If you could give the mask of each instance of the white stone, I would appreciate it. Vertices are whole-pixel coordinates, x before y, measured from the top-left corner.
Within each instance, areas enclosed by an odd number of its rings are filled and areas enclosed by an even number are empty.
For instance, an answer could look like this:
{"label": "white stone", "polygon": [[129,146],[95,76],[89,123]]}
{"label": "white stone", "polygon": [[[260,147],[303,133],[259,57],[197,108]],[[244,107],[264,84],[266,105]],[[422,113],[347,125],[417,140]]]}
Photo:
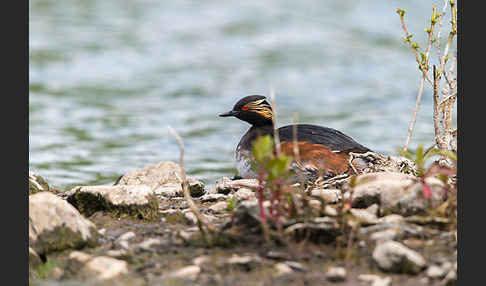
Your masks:
{"label": "white stone", "polygon": [[199,256],[193,259],[193,261],[192,261],[194,265],[196,265],[201,266],[201,265],[209,262],[210,260],[211,262],[211,257],[206,255],[202,255],[204,256]]}
{"label": "white stone", "polygon": [[128,241],[135,237],[136,236],[134,232],[132,231],[128,231],[130,232],[127,232],[121,235],[116,239],[119,241],[124,241],[122,240]]}
{"label": "white stone", "polygon": [[369,173],[360,175],[357,180],[362,182],[355,187],[353,193],[353,207],[364,208],[376,203],[380,205],[380,214],[384,215],[394,213],[408,216],[422,212],[428,207],[431,201],[435,204],[442,201],[442,197],[444,184],[439,180],[435,178],[427,178],[426,183],[430,185],[432,190],[432,200],[430,201],[423,196],[422,190],[422,186],[414,176],[396,172],[379,172],[377,173]]}
{"label": "white stone", "polygon": [[220,213],[226,211],[228,204],[228,202],[224,201],[220,201],[222,202],[218,202],[209,207],[208,209],[215,213]]}
{"label": "white stone", "polygon": [[394,229],[386,229],[384,230],[375,232],[370,235],[370,239],[374,241],[380,241],[395,240],[398,235],[398,230]]}
{"label": "white stone", "polygon": [[234,198],[239,201],[246,200],[252,200],[256,199],[255,192],[254,193],[251,189],[245,188],[241,188],[237,190],[233,195]]}
{"label": "white stone", "polygon": [[326,203],[330,203],[330,204],[339,202],[341,200],[342,196],[342,191],[338,189],[323,189],[317,188],[311,190],[311,196],[317,197],[323,199]]}
{"label": "white stone", "polygon": [[368,285],[373,286],[391,286],[392,279],[389,277],[381,277],[377,275],[371,274],[362,274],[358,276],[358,279],[364,282],[371,283]]}
{"label": "white stone", "polygon": [[79,213],[77,209],[67,202],[54,194],[47,192],[40,192],[29,196],[29,246],[33,248],[38,254],[44,254],[56,250],[61,250],[69,248],[77,248],[88,245],[94,246],[99,235],[95,225]]}
{"label": "white stone", "polygon": [[342,267],[329,267],[326,273],[326,278],[330,281],[334,282],[338,282],[345,281],[347,273],[346,274],[346,269]]}
{"label": "white stone", "polygon": [[200,267],[196,265],[190,265],[177,270],[177,271],[171,273],[169,276],[170,277],[182,279],[192,280],[192,281],[196,280],[201,271]]}
{"label": "white stone", "polygon": [[293,272],[292,268],[286,264],[284,263],[276,263],[274,266],[274,268],[276,272],[275,276],[281,276],[289,274]]}
{"label": "white stone", "polygon": [[408,248],[402,244],[394,241],[388,241],[381,243],[377,244],[373,252],[372,258],[381,270],[399,273],[406,272],[413,274],[416,274],[422,270],[426,265],[426,261],[420,254],[413,250]]}

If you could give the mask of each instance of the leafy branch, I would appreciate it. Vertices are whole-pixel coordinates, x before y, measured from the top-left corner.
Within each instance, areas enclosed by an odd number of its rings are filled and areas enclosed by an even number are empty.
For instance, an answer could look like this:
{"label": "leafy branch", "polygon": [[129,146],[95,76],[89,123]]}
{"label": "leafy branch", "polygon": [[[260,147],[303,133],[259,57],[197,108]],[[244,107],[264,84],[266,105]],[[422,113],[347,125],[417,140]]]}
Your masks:
{"label": "leafy branch", "polygon": [[[452,112],[457,94],[457,88],[455,71],[457,58],[455,51],[451,61],[449,50],[457,35],[457,9],[454,0],[445,0],[441,13],[438,13],[437,6],[434,5],[429,25],[425,30],[428,36],[427,46],[424,52],[417,42],[412,41],[413,35],[408,32],[405,23],[405,15],[406,11],[402,9],[397,9],[397,14],[399,15],[403,31],[405,32],[404,42],[410,46],[415,56],[415,59],[422,74],[420,81],[414,112],[408,131],[407,137],[403,151],[407,150],[416,121],[418,111],[426,81],[432,86],[434,94],[434,106],[433,117],[435,137],[435,143],[441,150],[445,150],[457,152],[456,140],[455,139],[457,131],[452,129]],[[451,18],[450,22],[451,26],[445,47],[443,53],[441,50],[441,41],[440,36],[447,7],[450,7]],[[439,68],[434,65],[431,79],[430,72],[430,62],[431,50],[434,46],[434,42],[437,53]],[[441,89],[441,79],[445,78],[445,86]],[[442,93],[442,98],[438,94]]]}

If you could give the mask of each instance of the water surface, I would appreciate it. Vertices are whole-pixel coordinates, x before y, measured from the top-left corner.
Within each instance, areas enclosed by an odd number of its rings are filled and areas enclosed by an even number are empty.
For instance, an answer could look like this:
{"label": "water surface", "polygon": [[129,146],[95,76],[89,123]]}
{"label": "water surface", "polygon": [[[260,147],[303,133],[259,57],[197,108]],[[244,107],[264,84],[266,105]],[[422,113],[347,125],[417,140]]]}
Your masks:
{"label": "water surface", "polygon": [[[182,137],[185,144],[185,163],[188,173],[211,185],[218,177],[235,175],[234,148],[249,124],[233,118],[219,118],[217,114],[228,111],[239,98],[251,94],[268,95],[272,86],[276,93],[279,126],[292,123],[294,114],[298,114],[299,122],[323,125],[338,129],[375,151],[392,154],[404,144],[415,103],[420,75],[412,53],[401,40],[403,34],[396,8],[404,8],[409,29],[421,44],[425,41],[424,29],[430,16],[433,2],[416,0],[404,1],[161,1],[80,0],[76,1],[30,0],[29,30],[29,169],[42,175],[53,185],[63,189],[82,184],[108,184],[127,171],[163,160],[177,161],[179,154],[176,142],[166,129],[171,125]],[[433,138],[431,90],[426,88],[411,145],[412,149],[420,143],[431,145]]]}

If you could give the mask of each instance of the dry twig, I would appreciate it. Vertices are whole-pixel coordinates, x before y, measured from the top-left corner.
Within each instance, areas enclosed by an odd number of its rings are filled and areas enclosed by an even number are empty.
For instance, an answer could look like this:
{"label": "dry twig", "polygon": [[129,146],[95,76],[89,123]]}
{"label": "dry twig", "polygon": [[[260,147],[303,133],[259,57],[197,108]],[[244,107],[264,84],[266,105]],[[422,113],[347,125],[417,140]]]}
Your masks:
{"label": "dry twig", "polygon": [[189,184],[188,184],[183,160],[184,154],[184,147],[183,142],[181,138],[174,129],[169,126],[168,127],[169,132],[174,136],[177,141],[180,151],[180,155],[179,164],[181,169],[182,183],[183,193],[186,200],[192,213],[196,216],[199,229],[203,238],[207,245],[211,244],[212,240],[208,241],[205,228],[212,233],[215,232],[215,227],[207,222],[205,221],[191,197],[189,190]]}

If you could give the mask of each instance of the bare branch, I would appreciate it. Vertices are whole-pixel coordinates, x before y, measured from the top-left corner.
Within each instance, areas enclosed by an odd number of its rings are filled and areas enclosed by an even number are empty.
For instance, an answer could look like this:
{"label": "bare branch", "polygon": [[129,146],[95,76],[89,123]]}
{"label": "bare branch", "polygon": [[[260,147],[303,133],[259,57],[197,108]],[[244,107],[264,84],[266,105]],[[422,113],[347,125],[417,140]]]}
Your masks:
{"label": "bare branch", "polygon": [[437,72],[436,67],[434,64],[433,69],[434,80],[433,95],[433,118],[435,134],[435,140],[438,147],[442,149],[443,143],[441,132],[439,114],[439,108],[438,104],[439,100],[439,88],[440,76],[440,72]]}
{"label": "bare branch", "polygon": [[183,142],[181,138],[174,129],[168,126],[168,130],[176,139],[179,146],[180,152],[180,156],[179,163],[181,170],[182,181],[183,193],[185,198],[188,203],[189,207],[192,212],[196,217],[198,222],[198,226],[207,244],[204,227],[210,231],[215,231],[214,226],[206,222],[200,213],[197,207],[193,201],[190,194],[189,189],[189,184],[188,184],[183,160],[184,154],[184,147]]}
{"label": "bare branch", "polygon": [[424,77],[422,77],[420,81],[420,84],[416,102],[414,111],[411,123],[410,124],[408,131],[408,134],[406,140],[405,145],[403,149],[404,151],[408,150],[408,147],[411,137],[416,121],[419,107],[423,91],[424,85]]}
{"label": "bare branch", "polygon": [[278,132],[277,121],[276,116],[277,118],[277,112],[275,100],[275,96],[274,89],[272,88],[270,88],[270,95],[272,111],[273,115],[272,117],[274,136],[274,144],[275,142],[277,156],[281,155],[280,154],[280,149],[281,151],[280,144],[279,136]]}

